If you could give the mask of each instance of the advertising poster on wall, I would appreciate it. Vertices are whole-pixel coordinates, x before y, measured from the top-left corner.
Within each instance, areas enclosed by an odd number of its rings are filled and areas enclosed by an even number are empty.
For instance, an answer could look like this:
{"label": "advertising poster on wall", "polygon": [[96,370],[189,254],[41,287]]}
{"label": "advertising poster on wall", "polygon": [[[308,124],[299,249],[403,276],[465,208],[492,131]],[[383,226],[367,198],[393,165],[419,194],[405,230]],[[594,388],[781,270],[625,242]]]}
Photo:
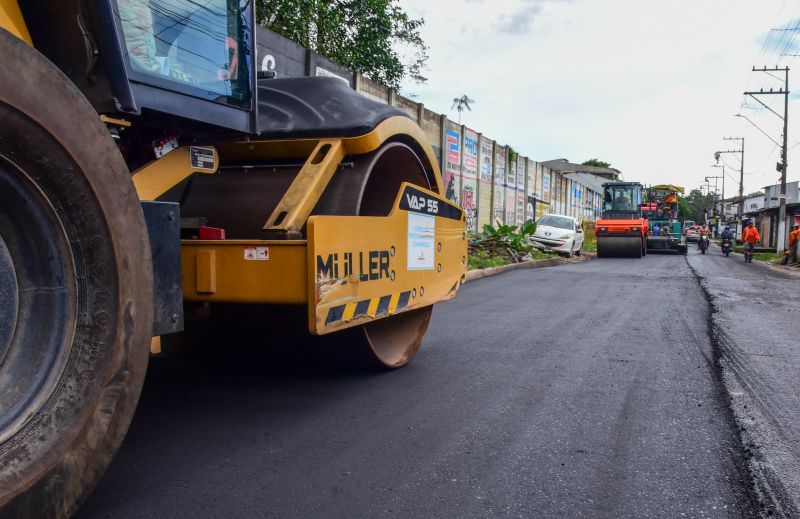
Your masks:
{"label": "advertising poster on wall", "polygon": [[516,157],[508,157],[508,161],[506,169],[505,200],[505,225],[516,225],[516,167],[517,169]]}
{"label": "advertising poster on wall", "polygon": [[484,225],[492,223],[492,204],[493,172],[494,156],[493,141],[480,137],[480,157],[479,180],[478,195],[479,193],[478,210],[478,222],[477,226],[478,230],[482,230]]}
{"label": "advertising poster on wall", "polygon": [[550,212],[550,205],[546,203],[540,202],[535,205],[535,219],[537,220],[549,212]]}
{"label": "advertising poster on wall", "polygon": [[460,127],[448,120],[445,135],[445,166],[444,177],[445,195],[448,200],[460,205],[461,179],[461,142]]}
{"label": "advertising poster on wall", "polygon": [[541,197],[544,203],[549,204],[551,201],[551,177],[549,169],[543,169],[542,174],[542,195]]}
{"label": "advertising poster on wall", "polygon": [[552,194],[551,201],[551,208],[554,213],[561,214],[562,210],[562,190],[561,175],[557,172],[551,170],[551,190]]}
{"label": "advertising poster on wall", "polygon": [[537,186],[537,173],[536,162],[528,158],[527,165],[527,174],[526,172],[527,179],[526,184],[527,188],[526,193],[530,196],[539,197]]}
{"label": "advertising poster on wall", "polygon": [[526,221],[526,207],[527,203],[526,186],[526,181],[527,159],[523,157],[519,157],[517,167],[516,218],[517,225],[520,225]]}
{"label": "advertising poster on wall", "polygon": [[477,226],[478,157],[478,134],[471,129],[465,129],[463,139],[462,180],[461,205],[466,214],[468,232],[476,232]]}
{"label": "advertising poster on wall", "polygon": [[497,220],[501,222],[505,223],[505,215],[504,211],[505,203],[505,190],[504,190],[506,170],[506,148],[503,146],[495,146],[495,161],[494,184],[494,215],[492,224],[494,225]]}

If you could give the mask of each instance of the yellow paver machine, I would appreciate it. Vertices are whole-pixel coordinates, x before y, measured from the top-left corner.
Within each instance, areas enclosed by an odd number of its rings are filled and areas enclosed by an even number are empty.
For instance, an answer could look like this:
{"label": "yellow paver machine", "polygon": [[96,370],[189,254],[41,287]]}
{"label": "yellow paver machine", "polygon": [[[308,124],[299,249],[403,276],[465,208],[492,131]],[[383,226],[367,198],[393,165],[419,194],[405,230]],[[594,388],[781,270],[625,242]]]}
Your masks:
{"label": "yellow paver machine", "polygon": [[58,517],[72,514],[93,488],[124,437],[138,399],[150,352],[159,351],[159,337],[183,331],[186,305],[211,310],[235,303],[307,309],[306,336],[346,333],[348,354],[364,356],[379,367],[396,368],[408,362],[422,343],[434,303],[454,297],[466,274],[465,213],[445,199],[438,163],[421,129],[400,110],[367,100],[334,78],[272,78],[255,70],[255,12],[250,0],[0,0],[0,441],[0,517]]}

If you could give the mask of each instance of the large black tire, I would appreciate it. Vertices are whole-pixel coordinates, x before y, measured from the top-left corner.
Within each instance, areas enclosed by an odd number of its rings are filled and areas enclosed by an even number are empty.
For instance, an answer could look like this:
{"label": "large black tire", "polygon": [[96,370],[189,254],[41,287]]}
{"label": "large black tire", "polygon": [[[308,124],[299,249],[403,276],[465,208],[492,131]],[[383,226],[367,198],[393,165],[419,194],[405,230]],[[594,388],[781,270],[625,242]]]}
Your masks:
{"label": "large black tire", "polygon": [[146,368],[152,325],[152,276],[150,254],[142,212],[125,163],[91,105],[60,71],[34,49],[0,29],[0,189],[0,518],[65,517],[74,513],[102,475],[126,433],[138,399]]}

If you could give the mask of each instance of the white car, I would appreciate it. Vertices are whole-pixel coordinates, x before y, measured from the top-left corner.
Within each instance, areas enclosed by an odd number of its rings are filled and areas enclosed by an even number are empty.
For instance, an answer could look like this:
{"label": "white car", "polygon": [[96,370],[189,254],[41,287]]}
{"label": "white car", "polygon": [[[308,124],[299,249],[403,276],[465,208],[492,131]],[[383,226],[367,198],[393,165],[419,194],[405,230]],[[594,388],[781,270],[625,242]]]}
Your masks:
{"label": "white car", "polygon": [[570,257],[574,254],[581,255],[584,239],[584,234],[579,221],[575,218],[562,215],[548,214],[541,217],[536,223],[536,231],[530,239],[545,246],[550,249]]}

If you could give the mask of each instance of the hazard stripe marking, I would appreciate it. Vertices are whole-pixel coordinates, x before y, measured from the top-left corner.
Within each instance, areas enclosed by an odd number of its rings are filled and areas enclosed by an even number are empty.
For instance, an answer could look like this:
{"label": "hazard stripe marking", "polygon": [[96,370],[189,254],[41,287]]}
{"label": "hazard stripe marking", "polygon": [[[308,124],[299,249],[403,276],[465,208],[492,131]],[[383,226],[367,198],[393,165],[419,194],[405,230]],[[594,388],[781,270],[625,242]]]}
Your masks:
{"label": "hazard stripe marking", "polygon": [[357,303],[355,312],[354,317],[361,317],[367,315],[368,310],[371,302],[371,300],[363,300]]}
{"label": "hazard stripe marking", "polygon": [[404,291],[406,292],[392,294],[335,306],[330,308],[326,320],[326,325],[342,321],[346,322],[356,318],[367,316],[374,318],[397,313],[403,311],[408,305],[411,295],[411,291]]}
{"label": "hazard stripe marking", "polygon": [[400,294],[393,294],[391,297],[388,311],[390,315],[391,314],[395,314],[397,307],[397,302],[398,304]]}
{"label": "hazard stripe marking", "polygon": [[398,302],[397,307],[397,311],[401,311],[407,306],[410,296],[411,292],[410,291],[406,291],[406,292],[401,293]]}
{"label": "hazard stripe marking", "polygon": [[378,316],[388,315],[389,306],[392,296],[388,295],[386,296],[382,296],[379,301],[376,313],[377,317]]}
{"label": "hazard stripe marking", "polygon": [[351,320],[353,316],[356,309],[356,303],[348,303],[345,308],[345,310],[342,316],[342,321],[347,321]]}
{"label": "hazard stripe marking", "polygon": [[329,310],[328,315],[326,321],[326,325],[334,322],[340,321],[345,309],[345,304],[340,306],[332,307]]}

